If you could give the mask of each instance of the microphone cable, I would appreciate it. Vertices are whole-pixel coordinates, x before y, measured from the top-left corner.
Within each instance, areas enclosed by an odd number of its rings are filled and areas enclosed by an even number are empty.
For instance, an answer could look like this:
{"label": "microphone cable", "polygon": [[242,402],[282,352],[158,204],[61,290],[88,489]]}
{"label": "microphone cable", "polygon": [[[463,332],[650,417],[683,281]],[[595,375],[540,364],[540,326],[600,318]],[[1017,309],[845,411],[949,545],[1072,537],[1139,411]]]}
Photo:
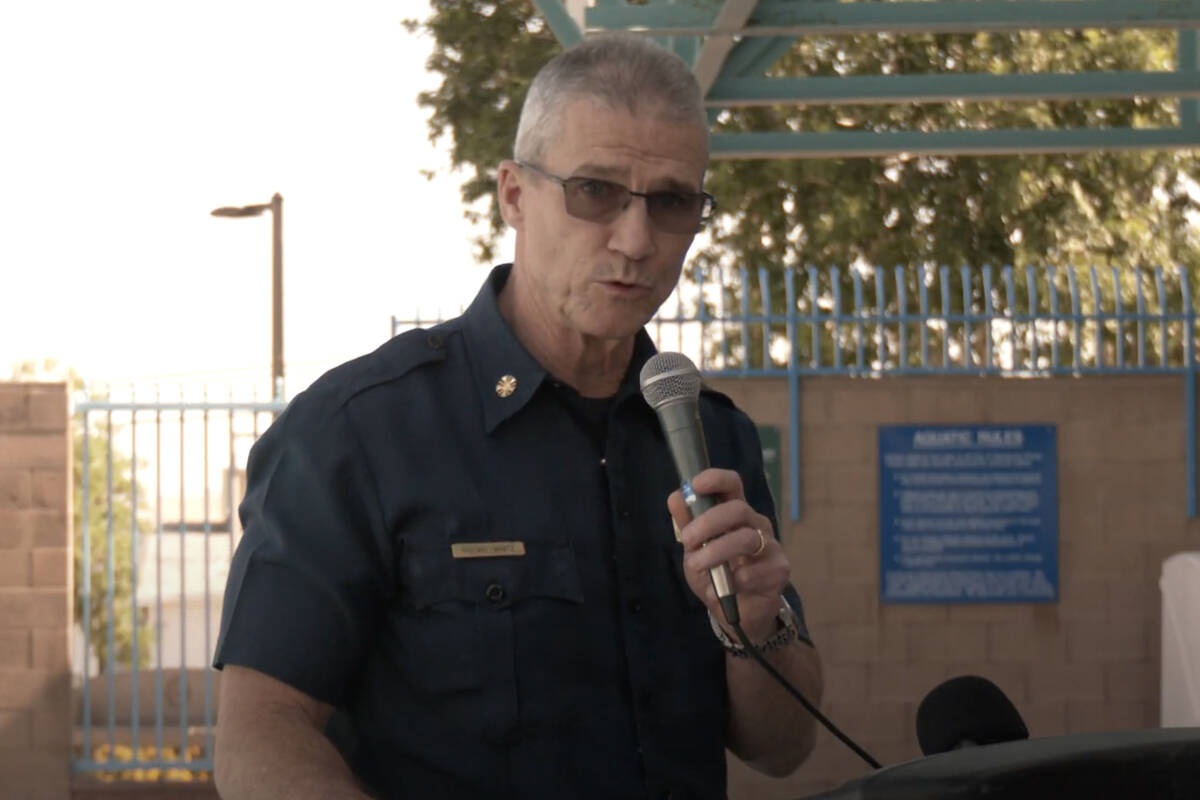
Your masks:
{"label": "microphone cable", "polygon": [[[840,741],[874,769],[879,769],[882,765],[864,749],[856,743],[813,705],[805,696],[782,675],[750,641],[740,625],[735,612],[734,620],[729,623],[734,629],[746,652],[770,675],[794,697],[816,719]],[[728,610],[726,602],[722,602],[723,610]]]}

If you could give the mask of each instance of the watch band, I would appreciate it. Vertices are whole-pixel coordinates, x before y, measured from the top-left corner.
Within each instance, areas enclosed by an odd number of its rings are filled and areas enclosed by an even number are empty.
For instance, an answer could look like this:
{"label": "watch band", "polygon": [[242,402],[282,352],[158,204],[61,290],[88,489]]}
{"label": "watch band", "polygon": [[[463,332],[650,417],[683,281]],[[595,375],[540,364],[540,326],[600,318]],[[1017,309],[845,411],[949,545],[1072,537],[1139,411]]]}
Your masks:
{"label": "watch band", "polygon": [[[783,600],[777,616],[780,626],[780,630],[754,646],[760,653],[764,653],[783,648],[798,637],[798,626],[795,615],[790,606]],[[714,634],[725,650],[733,656],[744,658],[749,657],[749,653],[744,646],[730,639],[711,612],[709,616],[711,626]]]}

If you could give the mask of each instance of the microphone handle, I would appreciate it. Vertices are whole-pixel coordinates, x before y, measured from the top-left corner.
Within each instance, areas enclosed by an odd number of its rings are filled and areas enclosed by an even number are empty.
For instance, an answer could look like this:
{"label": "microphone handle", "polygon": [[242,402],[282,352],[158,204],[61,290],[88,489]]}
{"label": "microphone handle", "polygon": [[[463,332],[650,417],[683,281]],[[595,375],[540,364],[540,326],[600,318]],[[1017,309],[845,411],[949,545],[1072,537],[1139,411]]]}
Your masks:
{"label": "microphone handle", "polygon": [[[692,398],[659,406],[656,410],[680,479],[683,496],[694,519],[718,504],[713,497],[696,493],[691,486],[691,479],[710,466],[698,405]],[[727,564],[723,563],[710,568],[710,576],[727,622],[732,626],[740,623],[740,615],[737,608],[731,573]]]}

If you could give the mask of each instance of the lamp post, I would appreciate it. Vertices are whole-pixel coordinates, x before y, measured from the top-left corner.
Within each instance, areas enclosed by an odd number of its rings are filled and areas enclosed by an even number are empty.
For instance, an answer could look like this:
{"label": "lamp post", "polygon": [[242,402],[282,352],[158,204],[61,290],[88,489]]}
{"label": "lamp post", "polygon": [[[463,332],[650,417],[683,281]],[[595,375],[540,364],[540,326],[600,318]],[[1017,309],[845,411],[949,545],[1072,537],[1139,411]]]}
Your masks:
{"label": "lamp post", "polygon": [[266,211],[270,211],[272,216],[272,338],[271,377],[272,396],[274,400],[282,400],[284,395],[283,323],[282,288],[283,273],[282,266],[282,196],[276,192],[269,203],[234,207],[220,207],[211,211],[211,216],[236,218],[259,216]]}

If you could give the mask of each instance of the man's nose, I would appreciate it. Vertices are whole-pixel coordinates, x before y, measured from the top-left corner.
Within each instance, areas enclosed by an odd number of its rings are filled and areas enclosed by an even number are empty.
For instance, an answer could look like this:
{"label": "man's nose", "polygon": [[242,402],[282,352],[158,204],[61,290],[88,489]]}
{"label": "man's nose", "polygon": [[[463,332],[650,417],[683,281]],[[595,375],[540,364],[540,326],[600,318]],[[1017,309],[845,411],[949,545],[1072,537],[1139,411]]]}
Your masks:
{"label": "man's nose", "polygon": [[646,198],[631,194],[624,204],[620,213],[612,224],[613,228],[609,243],[609,247],[632,260],[642,260],[655,252],[654,228]]}

